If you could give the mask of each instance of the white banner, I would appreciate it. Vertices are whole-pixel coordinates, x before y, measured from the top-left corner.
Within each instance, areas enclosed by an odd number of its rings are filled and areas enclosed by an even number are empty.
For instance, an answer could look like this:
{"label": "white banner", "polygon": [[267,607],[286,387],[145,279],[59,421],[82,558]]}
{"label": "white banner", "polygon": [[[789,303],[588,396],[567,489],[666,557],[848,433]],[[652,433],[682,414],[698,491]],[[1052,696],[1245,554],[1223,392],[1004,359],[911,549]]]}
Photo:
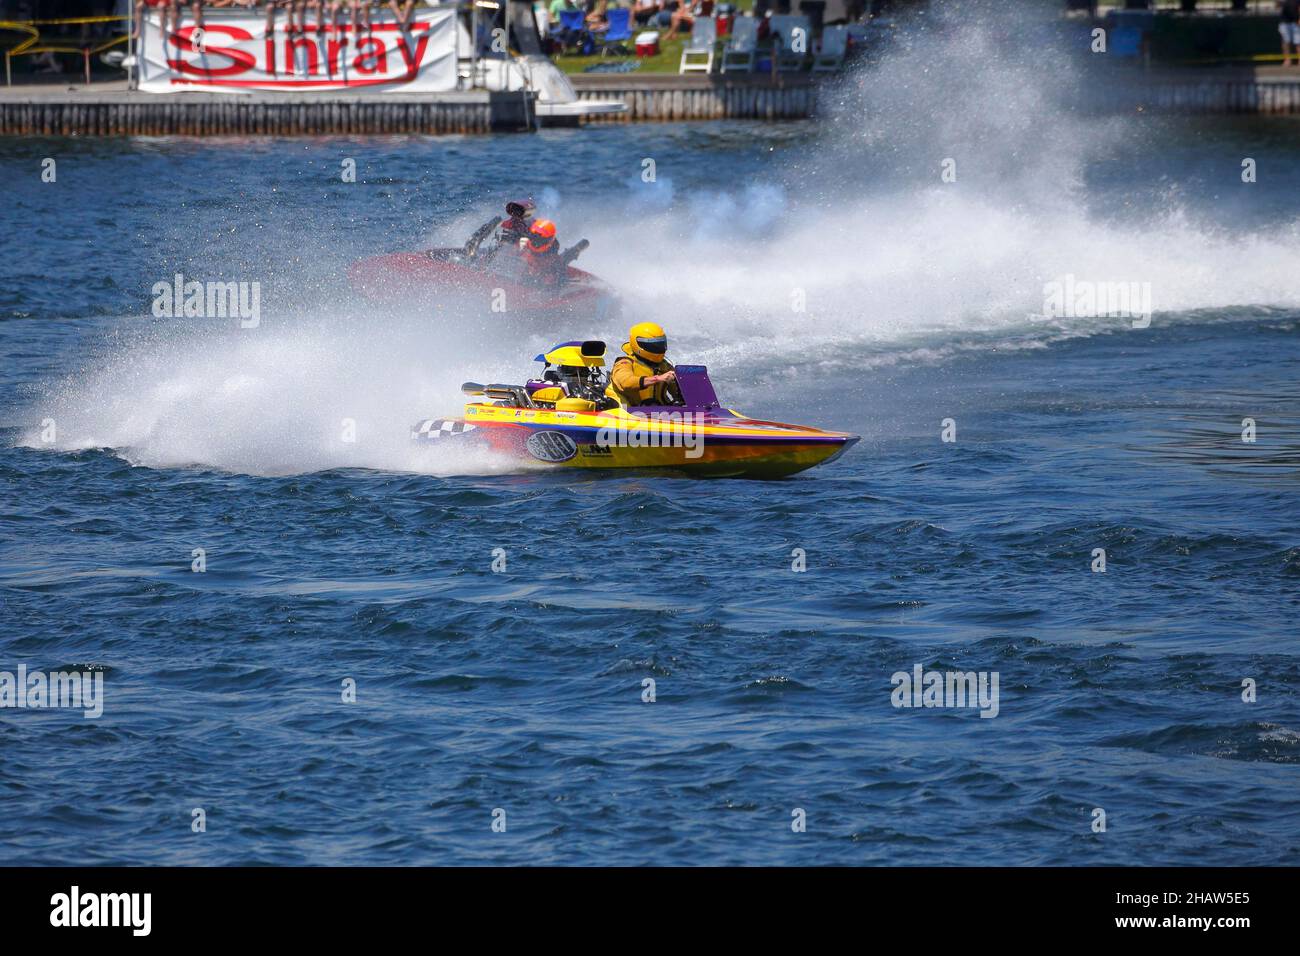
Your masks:
{"label": "white banner", "polygon": [[142,48],[137,51],[140,89],[149,92],[207,91],[227,92],[272,91],[360,91],[439,92],[457,89],[457,29],[455,4],[442,8],[419,10],[406,32],[388,15],[374,11],[372,27],[353,34],[348,10],[341,11],[337,27],[328,24],[318,33],[313,15],[306,33],[288,33],[284,12],[277,12],[274,35],[267,37],[264,14],[226,14],[213,10],[205,11],[205,31],[196,30],[184,4],[181,29],[163,38],[157,11],[147,10]]}

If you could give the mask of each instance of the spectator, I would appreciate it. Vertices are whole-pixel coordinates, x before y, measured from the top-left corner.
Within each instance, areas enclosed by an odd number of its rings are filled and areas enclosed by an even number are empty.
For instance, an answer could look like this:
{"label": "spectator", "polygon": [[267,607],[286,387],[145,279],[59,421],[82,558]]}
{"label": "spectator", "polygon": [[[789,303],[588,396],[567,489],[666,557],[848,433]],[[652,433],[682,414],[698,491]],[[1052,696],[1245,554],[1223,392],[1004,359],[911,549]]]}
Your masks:
{"label": "spectator", "polygon": [[[358,36],[363,28],[366,33],[371,32],[372,26],[371,19],[370,0],[348,0],[351,18],[351,31],[354,36]],[[336,0],[337,5],[341,6],[341,0]]]}
{"label": "spectator", "polygon": [[682,4],[677,0],[663,0],[652,22],[660,28],[667,28],[671,26],[676,11]]}
{"label": "spectator", "polygon": [[[255,8],[257,4],[258,0],[207,0],[208,4],[214,8],[239,7]],[[193,2],[193,8],[197,27],[202,27],[201,11],[202,3],[198,2]]]}
{"label": "spectator", "polygon": [[160,29],[164,38],[168,33],[168,24],[170,20],[172,32],[179,28],[179,0],[144,0],[136,5],[135,14],[134,35],[138,40],[142,35],[142,26],[146,8],[160,10]]}
{"label": "spectator", "polygon": [[1283,59],[1282,66],[1288,68],[1291,64],[1291,58],[1294,53],[1300,60],[1300,52],[1297,48],[1300,43],[1300,0],[1279,0],[1280,13],[1279,32],[1281,36]]}
{"label": "spectator", "polygon": [[293,32],[293,14],[294,0],[266,0],[265,4],[266,10],[266,21],[265,32],[267,37],[271,37],[274,32],[275,9],[280,8],[287,10],[287,32]]}
{"label": "spectator", "polygon": [[[140,36],[145,8],[160,10],[159,26],[163,36],[178,33],[181,27],[182,0],[144,0],[136,5],[135,36]],[[200,30],[204,29],[203,8],[203,0],[193,0],[189,4],[195,27]],[[224,7],[234,4],[251,6],[256,0],[208,0],[213,7]],[[170,32],[167,26],[170,20]]]}
{"label": "spectator", "polygon": [[585,19],[587,28],[590,32],[601,32],[608,29],[606,12],[608,8],[608,0],[597,0],[597,2],[590,4],[588,13]]}
{"label": "spectator", "polygon": [[368,32],[370,28],[370,10],[368,0],[329,0],[329,14],[332,27],[337,31],[339,24],[339,13],[346,7],[350,12],[351,31],[356,36],[363,25]]}
{"label": "spectator", "polygon": [[[133,32],[139,38],[146,10],[158,10],[160,30],[165,34],[178,32],[181,27],[182,9],[188,5],[196,28],[204,29],[203,9],[205,4],[213,8],[245,7],[252,9],[262,2],[265,6],[267,35],[274,33],[276,9],[286,11],[286,31],[292,33],[308,32],[308,12],[316,12],[316,31],[324,32],[327,22],[337,29],[340,13],[345,6],[351,11],[352,33],[371,30],[371,7],[384,0],[139,0],[136,6]],[[401,29],[409,29],[418,0],[387,0],[387,5]],[[559,6],[567,10],[578,9],[570,0],[553,0],[552,10]]]}
{"label": "spectator", "polygon": [[346,5],[346,0],[326,0],[330,28],[337,33],[339,26],[339,14]]}
{"label": "spectator", "polygon": [[661,0],[634,0],[632,17],[639,26],[644,26],[654,17],[658,14],[662,6]]}
{"label": "spectator", "polygon": [[[202,12],[203,4],[202,0],[194,0],[191,4],[191,10],[194,23],[195,29],[202,31],[205,27]],[[175,30],[179,31],[180,27],[179,18],[177,18]]]}
{"label": "spectator", "polygon": [[317,14],[317,31],[323,31],[325,20],[324,0],[298,0],[297,7],[299,18],[299,25],[298,32],[303,33],[308,32],[307,21],[307,13],[309,9],[314,9]]}
{"label": "spectator", "polygon": [[689,3],[684,2],[679,4],[676,10],[672,12],[668,22],[670,29],[663,39],[672,40],[677,36],[680,29],[684,27],[687,34],[692,31],[696,15]]}
{"label": "spectator", "polygon": [[[267,36],[274,32],[274,14],[277,7],[286,10],[286,32],[292,33],[297,32],[304,33],[308,32],[307,17],[308,9],[316,11],[317,32],[321,32],[325,29],[327,5],[328,0],[265,0],[267,17],[266,24]],[[332,12],[339,4],[333,4],[329,8]],[[246,0],[236,0],[236,2],[243,4]],[[293,17],[297,12],[297,24]],[[249,6],[255,5],[248,2]]]}
{"label": "spectator", "polygon": [[392,11],[400,27],[404,30],[408,29],[415,4],[415,0],[388,0],[388,6]]}
{"label": "spectator", "polygon": [[581,10],[572,0],[551,0],[548,9],[548,16],[551,26],[549,32],[549,36],[554,38],[557,52],[580,41],[583,33],[581,29],[565,28],[562,15]]}

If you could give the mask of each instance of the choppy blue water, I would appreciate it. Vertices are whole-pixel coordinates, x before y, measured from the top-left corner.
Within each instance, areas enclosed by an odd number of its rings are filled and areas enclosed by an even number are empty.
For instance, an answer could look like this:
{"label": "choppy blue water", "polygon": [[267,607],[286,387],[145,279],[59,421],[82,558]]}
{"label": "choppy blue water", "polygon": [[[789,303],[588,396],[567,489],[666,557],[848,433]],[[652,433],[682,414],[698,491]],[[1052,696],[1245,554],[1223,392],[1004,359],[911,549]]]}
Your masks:
{"label": "choppy blue water", "polygon": [[[514,138],[282,142],[3,141],[0,164],[11,216],[0,303],[3,503],[0,670],[102,667],[105,713],[0,709],[0,863],[1292,864],[1297,862],[1300,395],[1296,127],[1287,122],[1114,125],[1089,119],[1059,170],[978,124],[960,132],[957,184],[938,183],[939,154],[842,142],[843,129],[714,125],[590,129]],[[855,430],[864,440],[840,461],[785,482],[695,481],[660,476],[520,473],[481,460],[416,456],[405,437],[414,419],[455,409],[461,378],[524,376],[540,344],[614,329],[542,329],[522,318],[389,310],[350,299],[341,274],[354,258],[455,234],[513,188],[537,192],[569,232],[594,239],[586,264],[625,292],[625,317],[664,321],[677,358],[707,360],[728,403],[756,416]],[[150,317],[149,288],[181,269],[190,277],[262,281],[261,325]],[[1063,274],[1152,282],[1157,312],[1144,330],[1121,318],[1040,320],[1044,282]],[[891,675],[916,667],[999,674],[999,714],[891,706]],[[1263,171],[1249,193],[1238,177],[1243,154]],[[356,444],[338,440],[342,417],[359,424]],[[347,157],[358,160],[359,183],[339,179]],[[39,181],[45,157],[57,160],[57,183]],[[644,158],[657,159],[658,181],[641,181]]]}

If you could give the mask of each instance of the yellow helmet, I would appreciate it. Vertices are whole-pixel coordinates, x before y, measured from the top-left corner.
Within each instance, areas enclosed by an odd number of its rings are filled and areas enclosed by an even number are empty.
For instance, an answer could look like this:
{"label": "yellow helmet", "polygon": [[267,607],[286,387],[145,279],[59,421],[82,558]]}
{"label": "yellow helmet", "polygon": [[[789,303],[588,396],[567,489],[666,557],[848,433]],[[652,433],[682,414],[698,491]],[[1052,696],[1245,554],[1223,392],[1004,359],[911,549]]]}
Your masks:
{"label": "yellow helmet", "polygon": [[658,363],[664,359],[667,347],[667,340],[666,335],[662,327],[655,323],[649,322],[642,322],[632,326],[629,332],[628,344],[634,354],[652,363]]}

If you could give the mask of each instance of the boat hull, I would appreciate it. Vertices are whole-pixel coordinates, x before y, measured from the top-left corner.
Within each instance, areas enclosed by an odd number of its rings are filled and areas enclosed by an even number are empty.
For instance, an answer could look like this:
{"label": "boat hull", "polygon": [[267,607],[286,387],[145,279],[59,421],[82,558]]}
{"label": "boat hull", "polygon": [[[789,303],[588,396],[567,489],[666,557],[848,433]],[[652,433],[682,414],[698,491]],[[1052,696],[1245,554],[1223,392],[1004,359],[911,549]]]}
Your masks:
{"label": "boat hull", "polygon": [[461,301],[481,301],[486,309],[536,316],[614,318],[618,313],[617,299],[603,282],[591,274],[571,266],[567,270],[568,278],[561,286],[554,288],[535,285],[523,280],[519,263],[501,256],[493,269],[478,268],[461,259],[456,249],[437,249],[424,252],[403,252],[386,254],[359,261],[349,270],[349,280],[355,291],[376,303],[409,300],[428,302],[431,296]]}
{"label": "boat hull", "polygon": [[518,460],[530,468],[649,469],[704,477],[783,478],[836,459],[859,440],[857,436],[794,425],[748,419],[729,412],[704,416],[681,414],[675,419],[643,418],[620,409],[595,413],[575,413],[472,404],[461,419],[431,419],[413,428],[413,438],[423,441],[471,440]]}

